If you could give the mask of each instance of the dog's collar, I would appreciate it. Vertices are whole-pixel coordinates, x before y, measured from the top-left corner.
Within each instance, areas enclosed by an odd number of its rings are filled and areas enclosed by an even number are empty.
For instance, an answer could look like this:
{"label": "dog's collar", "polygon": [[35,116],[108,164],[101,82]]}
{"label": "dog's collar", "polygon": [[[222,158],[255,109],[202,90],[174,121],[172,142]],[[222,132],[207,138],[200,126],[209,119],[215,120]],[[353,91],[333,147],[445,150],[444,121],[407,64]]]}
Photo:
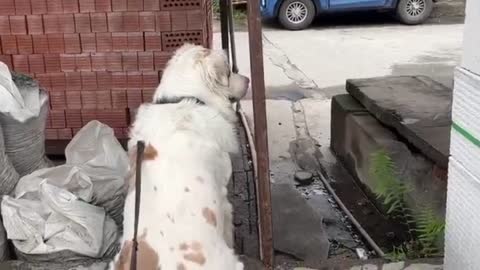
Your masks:
{"label": "dog's collar", "polygon": [[191,96],[185,96],[181,97],[163,97],[155,100],[154,104],[174,104],[179,103],[183,101],[192,101],[196,103],[201,105],[205,105],[205,102],[195,97]]}

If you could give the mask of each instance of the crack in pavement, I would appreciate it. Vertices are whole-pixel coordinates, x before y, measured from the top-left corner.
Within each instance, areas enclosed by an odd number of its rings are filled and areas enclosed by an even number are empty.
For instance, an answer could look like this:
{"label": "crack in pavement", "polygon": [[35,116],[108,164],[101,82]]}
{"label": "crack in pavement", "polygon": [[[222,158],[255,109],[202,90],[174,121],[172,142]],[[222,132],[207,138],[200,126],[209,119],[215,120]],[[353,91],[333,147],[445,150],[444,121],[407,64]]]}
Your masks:
{"label": "crack in pavement", "polygon": [[285,75],[301,88],[306,89],[317,89],[318,85],[311,79],[301,70],[294,64],[292,63],[286,54],[263,34],[262,37],[264,46],[264,52],[272,63],[273,64],[281,69]]}

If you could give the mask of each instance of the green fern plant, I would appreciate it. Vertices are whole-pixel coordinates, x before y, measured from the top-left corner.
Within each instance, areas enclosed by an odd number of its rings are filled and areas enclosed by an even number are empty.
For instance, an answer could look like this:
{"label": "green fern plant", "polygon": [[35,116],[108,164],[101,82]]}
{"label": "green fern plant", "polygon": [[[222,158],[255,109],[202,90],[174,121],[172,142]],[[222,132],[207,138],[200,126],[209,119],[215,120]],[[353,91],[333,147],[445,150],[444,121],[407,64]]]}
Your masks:
{"label": "green fern plant", "polygon": [[431,209],[422,209],[419,213],[414,215],[412,210],[406,205],[404,197],[412,190],[404,181],[401,181],[397,178],[395,165],[393,161],[385,150],[379,150],[372,155],[370,171],[370,177],[372,177],[377,185],[374,190],[375,195],[382,203],[386,207],[386,211],[389,216],[402,222],[408,229],[409,239],[400,246],[393,247],[392,251],[387,257],[394,261],[424,257],[438,256],[439,250],[437,246],[438,241],[444,232],[445,225],[444,221],[435,216]]}

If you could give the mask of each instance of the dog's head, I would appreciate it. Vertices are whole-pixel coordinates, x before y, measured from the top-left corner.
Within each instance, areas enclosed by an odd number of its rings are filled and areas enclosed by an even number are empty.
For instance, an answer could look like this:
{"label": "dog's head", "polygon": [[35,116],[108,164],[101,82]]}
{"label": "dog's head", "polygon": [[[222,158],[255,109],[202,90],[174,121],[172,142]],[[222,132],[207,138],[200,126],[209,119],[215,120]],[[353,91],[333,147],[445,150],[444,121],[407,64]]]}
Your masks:
{"label": "dog's head", "polygon": [[186,44],[177,50],[164,71],[161,83],[155,94],[154,101],[165,96],[174,96],[178,97],[185,96],[193,96],[198,98],[208,104],[211,99],[215,100],[219,98],[225,101],[237,101],[244,97],[247,91],[249,84],[249,80],[247,77],[237,74],[231,72],[226,55],[221,51],[212,50],[199,46]]}

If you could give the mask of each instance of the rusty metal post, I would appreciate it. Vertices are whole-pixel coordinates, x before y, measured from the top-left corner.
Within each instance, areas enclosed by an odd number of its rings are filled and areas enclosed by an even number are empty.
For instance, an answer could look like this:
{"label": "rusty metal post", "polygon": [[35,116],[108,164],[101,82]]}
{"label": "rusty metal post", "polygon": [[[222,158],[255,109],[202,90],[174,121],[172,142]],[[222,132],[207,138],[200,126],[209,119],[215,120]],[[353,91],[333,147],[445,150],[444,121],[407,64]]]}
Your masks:
{"label": "rusty metal post", "polygon": [[264,264],[266,269],[273,269],[274,256],[273,247],[272,210],[271,200],[270,177],[268,144],[265,93],[264,71],[262,38],[262,28],[260,10],[260,0],[248,0],[248,26],[251,72],[251,80],[253,99],[255,147],[257,152],[257,170],[256,175],[259,217],[260,251],[261,258]]}

